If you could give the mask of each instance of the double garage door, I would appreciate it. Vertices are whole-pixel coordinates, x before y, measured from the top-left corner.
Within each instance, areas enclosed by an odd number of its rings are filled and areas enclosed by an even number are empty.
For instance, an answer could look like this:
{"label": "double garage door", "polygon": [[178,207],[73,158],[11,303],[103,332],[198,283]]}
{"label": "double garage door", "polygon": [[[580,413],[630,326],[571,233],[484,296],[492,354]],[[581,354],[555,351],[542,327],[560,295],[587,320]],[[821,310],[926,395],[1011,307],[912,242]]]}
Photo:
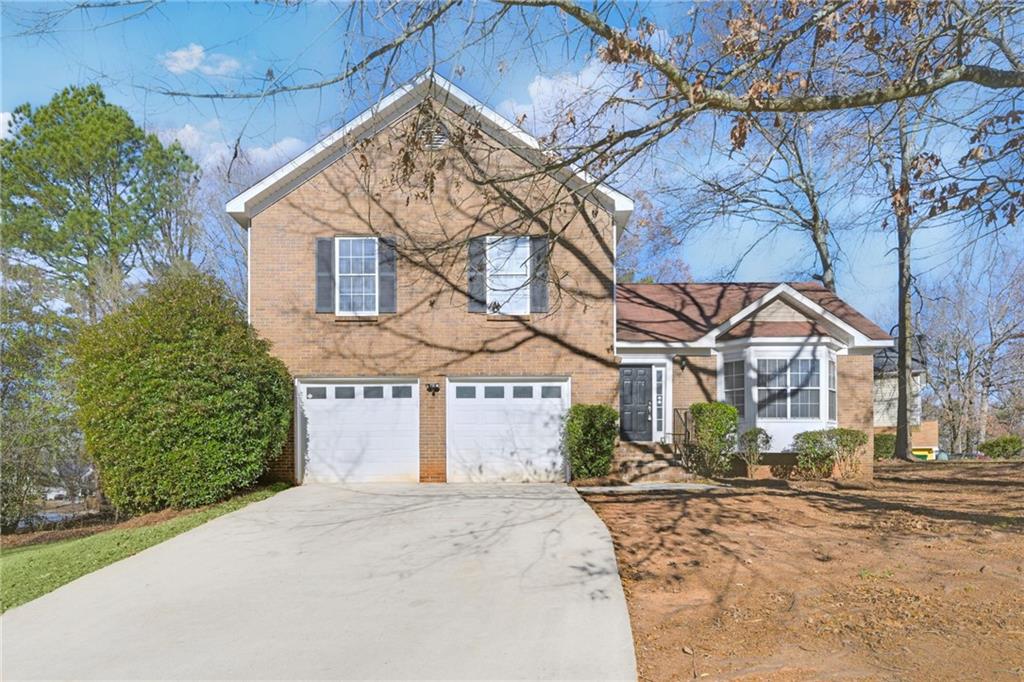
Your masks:
{"label": "double garage door", "polygon": [[[447,480],[452,481],[563,481],[561,446],[562,422],[570,404],[568,379],[509,380],[460,379],[447,381],[445,400]],[[301,383],[299,388],[305,481],[419,481],[420,400],[440,400],[440,396],[430,396],[414,379],[364,382]]]}

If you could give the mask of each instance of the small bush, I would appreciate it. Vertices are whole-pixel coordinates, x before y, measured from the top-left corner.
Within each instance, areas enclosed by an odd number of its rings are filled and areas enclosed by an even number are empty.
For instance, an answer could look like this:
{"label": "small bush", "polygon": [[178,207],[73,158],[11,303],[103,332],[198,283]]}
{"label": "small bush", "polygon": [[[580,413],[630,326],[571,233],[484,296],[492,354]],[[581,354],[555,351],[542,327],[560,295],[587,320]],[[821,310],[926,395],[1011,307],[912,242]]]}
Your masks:
{"label": "small bush", "polygon": [[808,478],[828,478],[838,464],[840,477],[856,475],[860,469],[856,453],[867,443],[867,435],[858,430],[842,428],[835,428],[798,433],[794,438],[794,448],[796,452],[797,468],[800,474]]}
{"label": "small bush", "polygon": [[760,460],[761,454],[767,450],[771,444],[771,436],[763,428],[755,427],[744,431],[739,437],[739,456],[745,463],[748,477],[753,477],[753,472]]}
{"label": "small bush", "polygon": [[836,454],[836,448],[829,429],[810,431],[797,434],[794,438],[794,447],[796,454],[796,463],[798,472],[803,476],[809,478],[825,478],[831,475],[834,466]]}
{"label": "small bush", "polygon": [[608,405],[594,404],[578,404],[570,407],[566,418],[564,442],[566,454],[570,464],[572,477],[576,479],[602,477],[609,474],[618,435],[618,412]]}
{"label": "small bush", "polygon": [[875,460],[893,459],[895,455],[896,435],[888,433],[879,433],[874,435],[873,453]]}
{"label": "small bush", "polygon": [[832,434],[836,449],[835,461],[839,468],[839,475],[844,478],[857,476],[860,469],[859,451],[866,446],[868,441],[867,436],[864,432],[855,429],[843,428],[834,428],[829,430]]}
{"label": "small bush", "polygon": [[1015,457],[1021,454],[1024,449],[1024,442],[1019,435],[1006,435],[983,442],[978,446],[978,450],[988,457],[995,459],[1003,459]]}
{"label": "small bush", "polygon": [[288,430],[292,405],[292,385],[285,364],[270,355],[268,343],[258,338],[221,282],[190,267],[174,268],[150,285],[146,293],[130,305],[83,331],[73,350],[79,420],[86,437],[86,450],[97,465],[105,494],[120,511],[138,513],[172,507],[193,507],[220,501],[240,489],[251,486],[265,470],[270,458],[281,451]]}
{"label": "small bush", "polygon": [[710,477],[723,475],[729,470],[734,452],[735,438],[738,425],[738,412],[734,406],[718,402],[694,403],[689,409],[694,421],[694,436],[689,448],[688,456],[691,467],[700,475]]}

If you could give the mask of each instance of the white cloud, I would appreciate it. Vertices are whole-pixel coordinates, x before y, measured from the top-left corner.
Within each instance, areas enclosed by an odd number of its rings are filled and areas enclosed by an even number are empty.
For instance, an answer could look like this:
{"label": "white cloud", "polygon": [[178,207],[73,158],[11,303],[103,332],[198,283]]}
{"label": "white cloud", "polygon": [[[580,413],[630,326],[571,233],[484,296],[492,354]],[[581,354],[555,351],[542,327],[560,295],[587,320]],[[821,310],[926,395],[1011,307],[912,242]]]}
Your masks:
{"label": "white cloud", "polygon": [[[225,165],[231,160],[234,153],[233,141],[225,139],[218,120],[214,119],[200,125],[186,124],[178,128],[159,129],[155,132],[164,145],[176,140],[197,164],[206,171],[211,171]],[[288,136],[266,146],[244,146],[241,151],[241,155],[254,169],[265,172],[272,170],[295,157],[308,146],[298,138]]]}
{"label": "white cloud", "polygon": [[192,43],[180,49],[164,53],[160,59],[163,66],[172,74],[180,75],[196,71],[209,76],[227,76],[241,68],[241,63],[236,59],[227,55],[216,53],[207,53],[203,45]]}
{"label": "white cloud", "polygon": [[11,112],[2,111],[0,114],[0,139],[6,139],[10,136],[10,132],[9,128],[13,117]]}
{"label": "white cloud", "polygon": [[498,104],[498,111],[512,120],[516,120],[525,115],[525,126],[534,133],[541,134],[550,131],[553,125],[564,121],[569,111],[573,111],[579,121],[584,120],[603,102],[626,83],[624,76],[605,63],[592,59],[578,71],[558,73],[552,76],[537,74],[527,87],[528,100],[507,99]]}

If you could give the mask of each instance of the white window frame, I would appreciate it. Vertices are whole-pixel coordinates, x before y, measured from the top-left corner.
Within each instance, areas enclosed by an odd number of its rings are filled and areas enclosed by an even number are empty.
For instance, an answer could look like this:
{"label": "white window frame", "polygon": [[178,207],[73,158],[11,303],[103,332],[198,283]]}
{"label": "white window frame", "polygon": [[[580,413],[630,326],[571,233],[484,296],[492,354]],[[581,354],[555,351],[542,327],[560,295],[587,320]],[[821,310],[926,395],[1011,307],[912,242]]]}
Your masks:
{"label": "white window frame", "polygon": [[[755,385],[754,390],[756,421],[828,421],[822,415],[823,410],[827,411],[827,405],[823,406],[821,401],[822,385],[822,359],[815,357],[811,358],[799,357],[757,357],[754,362]],[[760,387],[758,366],[761,361],[780,361],[785,363],[785,371],[786,385],[777,387]],[[801,417],[793,416],[792,401],[796,390],[816,390],[818,394],[818,412],[817,416]],[[792,384],[792,364],[798,361],[818,362],[818,384],[814,386],[799,387]],[[786,416],[782,417],[762,415],[760,409],[762,392],[781,391],[785,393],[785,406]]]}
{"label": "white window frame", "polygon": [[[529,290],[532,275],[532,261],[530,249],[530,238],[526,236],[493,235],[486,238],[485,263],[486,310],[488,315],[529,315],[531,311],[530,288]],[[491,281],[492,275],[502,277],[509,277],[513,275],[492,273],[491,262],[491,248],[496,243],[511,240],[517,242],[512,251],[519,247],[518,242],[526,242],[526,257],[524,263],[525,272],[521,289],[502,289],[502,293],[525,291],[525,310],[513,310],[503,309],[500,303],[492,299],[492,288]],[[505,304],[509,303],[506,296]],[[497,309],[494,304],[498,304]]]}
{"label": "white window frame", "polygon": [[827,406],[827,419],[831,422],[837,422],[838,412],[838,381],[837,368],[838,364],[836,356],[831,353],[827,361],[828,365]]}
{"label": "white window frame", "polygon": [[[379,276],[379,238],[371,236],[344,236],[334,238],[333,262],[334,278],[334,307],[336,316],[377,316],[379,312],[380,297]],[[354,274],[350,273],[342,274],[339,267],[339,246],[342,241],[372,241],[374,245],[374,271],[373,275],[374,287],[374,310],[358,311],[343,311],[340,307],[340,282],[342,277],[365,277],[366,273]]]}
{"label": "white window frame", "polygon": [[[747,361],[745,357],[741,356],[734,358],[724,358],[721,365],[723,401],[728,404],[733,404],[730,400],[730,393],[734,394],[738,392],[740,397],[739,401],[741,406],[736,406],[739,413],[739,419],[742,421],[747,418],[746,401],[747,390],[746,389]],[[727,387],[728,365],[739,364],[741,368],[740,378],[741,382],[739,388],[730,389]]]}

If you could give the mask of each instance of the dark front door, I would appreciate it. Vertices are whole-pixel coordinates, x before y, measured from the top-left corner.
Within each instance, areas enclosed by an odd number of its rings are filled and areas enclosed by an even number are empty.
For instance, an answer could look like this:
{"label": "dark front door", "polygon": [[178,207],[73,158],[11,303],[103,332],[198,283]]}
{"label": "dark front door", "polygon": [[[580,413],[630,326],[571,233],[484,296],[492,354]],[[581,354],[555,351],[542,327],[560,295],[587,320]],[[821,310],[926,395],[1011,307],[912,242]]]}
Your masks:
{"label": "dark front door", "polygon": [[649,365],[640,367],[620,367],[620,429],[622,439],[626,441],[652,441],[651,377],[652,369]]}

